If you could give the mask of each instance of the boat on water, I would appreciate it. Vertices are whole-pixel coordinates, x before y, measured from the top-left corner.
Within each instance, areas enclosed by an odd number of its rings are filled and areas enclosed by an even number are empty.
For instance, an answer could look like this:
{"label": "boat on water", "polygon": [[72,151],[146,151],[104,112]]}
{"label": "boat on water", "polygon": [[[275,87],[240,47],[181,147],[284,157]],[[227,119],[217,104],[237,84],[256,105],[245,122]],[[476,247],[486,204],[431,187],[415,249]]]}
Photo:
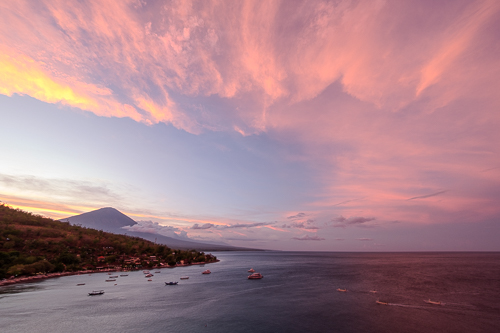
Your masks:
{"label": "boat on water", "polygon": [[263,277],[263,275],[259,273],[254,273],[250,275],[249,274],[248,279],[262,279]]}
{"label": "boat on water", "polygon": [[152,279],[148,279],[148,281],[152,281]]}
{"label": "boat on water", "polygon": [[252,268],[248,270],[248,272],[253,273],[256,271]]}
{"label": "boat on water", "polygon": [[110,278],[118,278],[118,275],[114,275],[116,276],[110,276]]}
{"label": "boat on water", "polygon": [[431,301],[429,298],[428,300],[424,300],[425,303],[437,305],[441,305],[442,303],[439,301]]}
{"label": "boat on water", "polygon": [[116,281],[116,279],[107,279],[104,281],[109,282]]}
{"label": "boat on water", "polygon": [[387,302],[385,302],[377,300],[376,303],[382,305],[389,305],[389,303]]}
{"label": "boat on water", "polygon": [[161,271],[155,271],[155,273],[161,273]]}
{"label": "boat on water", "polygon": [[85,283],[78,283],[77,286],[81,286],[86,284]]}
{"label": "boat on water", "polygon": [[210,274],[211,272],[211,271],[207,269],[208,270],[203,271],[202,274]]}
{"label": "boat on water", "polygon": [[143,273],[145,274],[149,274],[151,273],[147,270],[144,270]]}
{"label": "boat on water", "polygon": [[189,276],[184,276],[179,278],[182,280],[186,280],[189,279]]}
{"label": "boat on water", "polygon": [[345,289],[338,288],[337,291],[340,292],[347,292],[347,289],[343,288]]}
{"label": "boat on water", "polygon": [[128,274],[121,274],[120,277],[124,277],[129,275]]}
{"label": "boat on water", "polygon": [[93,291],[88,293],[89,296],[100,295],[104,294],[104,291],[103,290],[99,290],[97,291]]}
{"label": "boat on water", "polygon": [[373,293],[377,293],[377,291],[375,290],[371,290],[368,292]]}
{"label": "boat on water", "polygon": [[152,277],[155,275],[151,274],[149,274],[144,277],[150,278],[148,277]]}
{"label": "boat on water", "polygon": [[176,285],[179,283],[177,282],[165,282],[165,285]]}

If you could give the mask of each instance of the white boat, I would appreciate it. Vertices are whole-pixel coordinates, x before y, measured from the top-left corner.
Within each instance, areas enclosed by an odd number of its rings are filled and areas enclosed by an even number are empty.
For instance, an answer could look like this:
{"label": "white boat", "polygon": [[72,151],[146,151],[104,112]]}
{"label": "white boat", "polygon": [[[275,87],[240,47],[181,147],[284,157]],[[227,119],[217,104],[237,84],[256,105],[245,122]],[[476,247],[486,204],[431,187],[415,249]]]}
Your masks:
{"label": "white boat", "polygon": [[208,270],[203,271],[202,274],[210,274],[211,272],[211,271],[207,269]]}
{"label": "white boat", "polygon": [[263,275],[259,273],[254,273],[250,275],[249,274],[248,279],[262,279],[263,277]]}
{"label": "white boat", "polygon": [[144,276],[148,278],[154,276],[153,274],[147,274],[148,275]]}
{"label": "white boat", "polygon": [[429,298],[428,300],[424,300],[425,303],[437,305],[441,305],[442,303],[439,301],[431,301]]}
{"label": "white boat", "polygon": [[338,288],[337,291],[340,292],[347,292],[347,289],[343,288],[345,289]]}
{"label": "white boat", "polygon": [[185,277],[180,277],[181,280],[185,280],[189,279],[189,276],[183,276]]}
{"label": "white boat", "polygon": [[248,270],[248,272],[253,273],[256,271],[252,268]]}
{"label": "white boat", "polygon": [[376,303],[382,305],[389,305],[389,303],[387,302],[385,302],[377,300]]}
{"label": "white boat", "polygon": [[99,295],[105,294],[104,293],[104,291],[102,290],[98,290],[100,291],[93,291],[87,294],[90,296]]}

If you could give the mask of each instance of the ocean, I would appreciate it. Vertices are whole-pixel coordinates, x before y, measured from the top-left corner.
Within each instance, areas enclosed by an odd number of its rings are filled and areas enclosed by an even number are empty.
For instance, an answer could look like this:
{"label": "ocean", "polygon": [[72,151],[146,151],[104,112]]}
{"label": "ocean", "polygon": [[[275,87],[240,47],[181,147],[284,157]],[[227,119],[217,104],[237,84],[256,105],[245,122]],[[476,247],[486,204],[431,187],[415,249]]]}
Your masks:
{"label": "ocean", "polygon": [[[500,253],[346,253],[314,252],[220,252],[214,254],[222,261],[212,264],[162,269],[148,281],[142,271],[112,273],[112,275],[129,274],[125,277],[118,277],[115,282],[104,282],[110,276],[106,273],[79,275],[44,280],[38,282],[0,287],[0,332],[7,332],[228,332],[500,332]],[[265,277],[259,280],[247,280],[250,267]],[[105,290],[103,295],[87,296],[91,290]],[[165,286],[169,281],[180,281],[177,286]],[[200,273],[209,268],[212,273],[206,276]],[[442,304],[428,304],[425,300],[436,301]],[[180,276],[189,276],[189,280],[180,280]],[[388,305],[376,304],[377,299]],[[347,289],[343,293],[336,289]]]}

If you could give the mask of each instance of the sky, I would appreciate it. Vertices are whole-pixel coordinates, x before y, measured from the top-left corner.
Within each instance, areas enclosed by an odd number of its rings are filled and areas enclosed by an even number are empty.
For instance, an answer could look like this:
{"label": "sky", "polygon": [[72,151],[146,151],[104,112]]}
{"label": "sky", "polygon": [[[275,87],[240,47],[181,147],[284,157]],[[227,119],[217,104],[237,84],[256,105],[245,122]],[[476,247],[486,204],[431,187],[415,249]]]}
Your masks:
{"label": "sky", "polygon": [[90,0],[0,1],[0,201],[10,206],[57,219],[112,206],[137,221],[136,229],[187,239],[263,249],[298,251],[500,251],[500,11],[500,1],[202,1]]}

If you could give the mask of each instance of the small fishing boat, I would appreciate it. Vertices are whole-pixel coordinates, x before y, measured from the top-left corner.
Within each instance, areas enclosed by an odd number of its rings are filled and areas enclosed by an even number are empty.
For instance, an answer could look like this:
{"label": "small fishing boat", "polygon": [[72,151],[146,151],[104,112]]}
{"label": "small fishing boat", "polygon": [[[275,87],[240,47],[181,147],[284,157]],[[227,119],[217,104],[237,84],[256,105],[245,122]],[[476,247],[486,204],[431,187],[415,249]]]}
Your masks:
{"label": "small fishing boat", "polygon": [[143,273],[145,274],[149,274],[151,273],[147,270],[144,270]]}
{"label": "small fishing boat", "polygon": [[252,268],[248,270],[248,272],[253,273],[256,271]]}
{"label": "small fishing boat", "polygon": [[202,274],[211,274],[211,271],[207,269],[208,270],[203,271]]}
{"label": "small fishing boat", "polygon": [[107,279],[104,281],[109,282],[116,281],[116,279]]}
{"label": "small fishing boat", "polygon": [[425,303],[436,305],[440,305],[443,304],[439,301],[431,301],[429,298],[428,300],[424,300]]}
{"label": "small fishing boat", "polygon": [[389,303],[387,302],[385,302],[377,300],[376,303],[382,305],[389,305]]}
{"label": "small fishing boat", "polygon": [[155,271],[155,273],[161,273],[161,271]]}
{"label": "small fishing boat", "polygon": [[375,290],[371,290],[368,292],[373,293],[377,293],[377,291]]}
{"label": "small fishing boat", "polygon": [[93,291],[87,294],[90,296],[99,295],[105,294],[104,293],[104,291],[102,290],[98,290],[100,291]]}
{"label": "small fishing boat", "polygon": [[150,278],[148,277],[152,277],[155,275],[151,274],[149,274],[144,277]]}
{"label": "small fishing boat", "polygon": [[182,280],[186,280],[189,279],[189,276],[184,276],[179,278]]}
{"label": "small fishing boat", "polygon": [[263,275],[259,273],[254,273],[250,275],[249,274],[248,279],[262,279],[263,277]]}
{"label": "small fishing boat", "polygon": [[179,283],[177,282],[165,282],[165,285],[176,285]]}
{"label": "small fishing boat", "polygon": [[86,284],[85,283],[78,283],[77,286],[81,286]]}
{"label": "small fishing boat", "polygon": [[152,279],[148,279],[148,281],[152,281]]}
{"label": "small fishing boat", "polygon": [[110,278],[118,278],[118,275],[114,275],[116,276],[110,276]]}
{"label": "small fishing boat", "polygon": [[347,292],[347,289],[343,288],[345,289],[338,288],[337,291],[340,292]]}
{"label": "small fishing boat", "polygon": [[120,277],[124,277],[128,276],[128,274],[121,274]]}

